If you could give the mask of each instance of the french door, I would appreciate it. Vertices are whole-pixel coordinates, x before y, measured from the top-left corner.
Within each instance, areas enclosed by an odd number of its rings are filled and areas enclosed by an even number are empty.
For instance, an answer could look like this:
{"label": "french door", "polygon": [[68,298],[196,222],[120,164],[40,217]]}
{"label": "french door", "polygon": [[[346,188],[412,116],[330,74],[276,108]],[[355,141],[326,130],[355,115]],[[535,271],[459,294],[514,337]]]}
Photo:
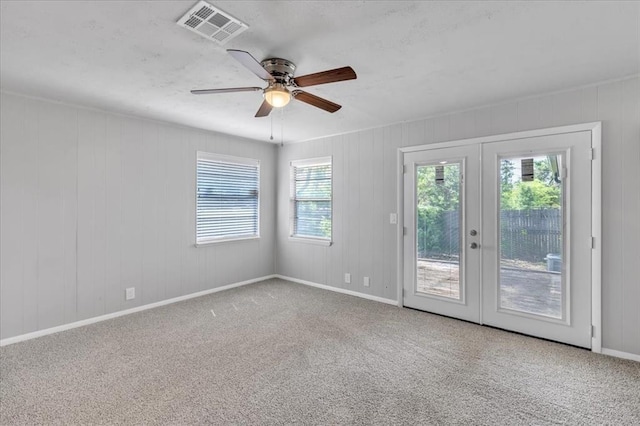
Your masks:
{"label": "french door", "polygon": [[591,347],[591,159],[591,132],[584,131],[422,150],[404,153],[404,224],[406,232],[403,238],[403,305],[410,307],[583,347]]}

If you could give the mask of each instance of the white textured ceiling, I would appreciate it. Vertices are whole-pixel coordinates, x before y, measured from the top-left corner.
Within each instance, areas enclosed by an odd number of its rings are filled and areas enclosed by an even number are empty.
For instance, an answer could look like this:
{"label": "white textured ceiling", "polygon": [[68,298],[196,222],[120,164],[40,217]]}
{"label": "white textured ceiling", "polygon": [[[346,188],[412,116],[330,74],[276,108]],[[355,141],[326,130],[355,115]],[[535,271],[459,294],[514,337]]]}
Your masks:
{"label": "white textured ceiling", "polygon": [[321,1],[210,1],[249,25],[248,30],[222,47],[174,24],[196,1],[1,1],[0,71],[2,89],[267,141],[270,133],[271,118],[253,118],[262,100],[259,92],[196,96],[189,94],[190,89],[264,85],[261,81],[224,52],[226,48],[247,50],[259,60],[272,56],[289,59],[298,65],[296,76],[349,65],[358,73],[358,79],[305,89],[344,106],[333,115],[297,101],[280,110],[274,110],[275,135],[279,142],[281,120],[285,142],[305,140],[430,116],[640,73],[640,2],[517,2]]}

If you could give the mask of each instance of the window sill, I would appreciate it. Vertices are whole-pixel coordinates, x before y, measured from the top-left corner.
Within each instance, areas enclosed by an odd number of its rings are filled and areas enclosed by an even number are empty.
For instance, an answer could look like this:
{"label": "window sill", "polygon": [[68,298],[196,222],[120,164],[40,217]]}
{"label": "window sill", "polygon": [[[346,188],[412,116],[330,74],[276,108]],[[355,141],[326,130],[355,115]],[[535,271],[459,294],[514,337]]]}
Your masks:
{"label": "window sill", "polygon": [[331,240],[315,238],[307,237],[300,237],[290,236],[288,241],[294,242],[311,244],[325,246],[329,246],[333,245]]}
{"label": "window sill", "polygon": [[261,236],[251,236],[247,237],[235,237],[231,238],[217,239],[205,241],[195,243],[195,247],[202,247],[212,245],[229,242],[247,241],[254,240],[259,240]]}

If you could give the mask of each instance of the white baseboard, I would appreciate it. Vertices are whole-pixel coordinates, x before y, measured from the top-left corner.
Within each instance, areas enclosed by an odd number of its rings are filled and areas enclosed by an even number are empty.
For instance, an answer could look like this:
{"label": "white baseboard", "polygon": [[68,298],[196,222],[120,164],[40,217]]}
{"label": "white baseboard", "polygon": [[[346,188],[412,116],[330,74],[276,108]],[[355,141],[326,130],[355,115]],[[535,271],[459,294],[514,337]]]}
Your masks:
{"label": "white baseboard", "polygon": [[602,348],[601,354],[602,352],[602,354],[611,356],[624,359],[636,361],[640,362],[640,355],[610,349],[606,348]]}
{"label": "white baseboard", "polygon": [[388,299],[380,297],[357,292],[355,291],[343,289],[326,285],[304,280],[299,279],[277,274],[276,277],[281,279],[298,283],[310,286],[345,294],[362,298],[378,302],[392,305],[397,306],[398,304],[397,300]]}
{"label": "white baseboard", "polygon": [[277,275],[270,275],[261,277],[231,284],[186,295],[144,305],[79,321],[24,334],[0,340],[0,346],[4,346],[60,332],[107,320],[134,313],[178,302],[222,291],[278,277]]}
{"label": "white baseboard", "polygon": [[[366,294],[299,279],[278,274],[274,274],[198,292],[161,301],[87,319],[71,323],[32,332],[0,340],[0,347],[80,327],[150,309],[230,289],[274,278],[277,278],[297,283],[340,293],[358,297],[378,302],[397,306],[398,302],[394,300]],[[640,362],[640,355],[615,350],[606,348],[602,348],[602,354],[611,356]]]}

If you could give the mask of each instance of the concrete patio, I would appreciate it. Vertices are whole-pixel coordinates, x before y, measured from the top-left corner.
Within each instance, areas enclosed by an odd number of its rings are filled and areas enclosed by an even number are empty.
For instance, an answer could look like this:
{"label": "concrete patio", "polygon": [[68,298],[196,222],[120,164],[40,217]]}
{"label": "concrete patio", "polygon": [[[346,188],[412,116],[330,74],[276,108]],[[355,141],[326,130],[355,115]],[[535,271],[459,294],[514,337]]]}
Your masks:
{"label": "concrete patio", "polygon": [[[512,262],[508,265],[501,266],[501,284],[500,288],[501,300],[501,307],[514,310],[556,318],[562,318],[562,306],[561,273],[547,271],[538,264],[531,264],[524,262]],[[427,259],[418,259],[418,291],[442,297],[460,299],[459,268],[458,263]]]}

